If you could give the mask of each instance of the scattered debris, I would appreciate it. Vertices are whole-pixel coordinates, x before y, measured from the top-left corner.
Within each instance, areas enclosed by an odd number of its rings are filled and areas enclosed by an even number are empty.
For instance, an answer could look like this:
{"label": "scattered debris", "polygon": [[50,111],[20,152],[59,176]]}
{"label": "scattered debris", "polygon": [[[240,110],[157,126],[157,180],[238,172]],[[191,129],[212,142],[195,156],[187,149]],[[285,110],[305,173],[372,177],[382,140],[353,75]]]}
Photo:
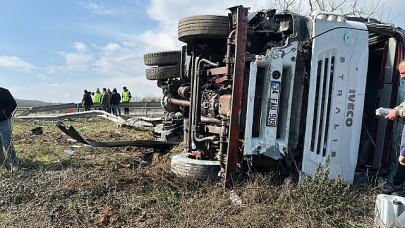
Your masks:
{"label": "scattered debris", "polygon": [[32,132],[32,134],[37,135],[43,134],[43,132],[42,127],[37,127],[31,130]]}
{"label": "scattered debris", "polygon": [[73,145],[69,148],[81,148],[83,146],[77,145]]}
{"label": "scattered debris", "polygon": [[162,118],[160,117],[155,118],[143,117],[139,117],[133,118],[126,120],[118,116],[118,117],[107,112],[99,110],[90,110],[92,111],[87,111],[71,113],[67,113],[56,115],[40,115],[16,116],[16,118],[23,119],[46,120],[51,120],[60,121],[65,119],[74,118],[87,118],[87,121],[91,122],[93,117],[101,117],[111,121],[115,123],[121,127],[133,127],[137,128],[142,127],[153,127],[162,122]]}
{"label": "scattered debris", "polygon": [[234,190],[231,190],[230,193],[230,198],[232,202],[236,205],[242,205],[242,201],[240,197],[238,195]]}
{"label": "scattered debris", "polygon": [[161,117],[152,118],[148,117],[137,117],[135,118],[131,118],[126,121],[126,125],[130,126],[139,127],[154,127],[163,122]]}
{"label": "scattered debris", "polygon": [[148,161],[142,160],[139,164],[140,167],[143,167],[148,165],[150,163]]}
{"label": "scattered debris", "polygon": [[77,140],[69,138],[66,140],[68,143],[76,143],[77,141]]}
{"label": "scattered debris", "polygon": [[69,149],[65,149],[64,152],[69,155],[73,155],[76,154],[76,151],[71,148],[67,148]]}
{"label": "scattered debris", "polygon": [[163,149],[167,149],[172,147],[178,144],[177,142],[168,142],[152,140],[135,140],[123,141],[101,142],[90,139],[85,139],[75,130],[73,126],[67,126],[62,123],[64,122],[58,122],[56,125],[59,129],[69,136],[81,143],[89,145],[93,147],[116,147],[135,146],[148,148]]}
{"label": "scattered debris", "polygon": [[18,116],[15,118],[24,119],[32,119],[39,120],[37,119],[48,120],[60,120],[68,118],[82,118],[101,117],[113,121],[120,125],[124,125],[126,121],[120,117],[115,116],[107,112],[99,110],[90,110],[92,111],[87,111],[71,113],[67,113],[56,115],[34,115],[22,116]]}

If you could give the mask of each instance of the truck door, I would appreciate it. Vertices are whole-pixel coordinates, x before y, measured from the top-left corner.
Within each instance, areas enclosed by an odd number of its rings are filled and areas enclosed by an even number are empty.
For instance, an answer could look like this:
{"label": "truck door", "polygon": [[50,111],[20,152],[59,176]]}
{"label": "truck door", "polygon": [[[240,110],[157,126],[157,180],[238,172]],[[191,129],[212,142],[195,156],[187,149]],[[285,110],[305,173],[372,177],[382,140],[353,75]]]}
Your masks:
{"label": "truck door", "polygon": [[312,40],[312,54],[309,92],[304,144],[302,171],[306,174],[311,175],[315,173],[318,166],[327,167],[329,171],[329,178],[335,178],[340,176],[349,183],[353,182],[358,153],[361,129],[367,72],[368,58],[368,34],[367,27],[362,23],[347,21],[340,15],[325,13],[313,13],[312,18],[313,27]]}
{"label": "truck door", "polygon": [[[400,55],[398,48],[401,44],[394,38],[392,37],[387,40],[384,50],[384,56],[383,61],[381,64],[383,68],[379,75],[379,88],[378,92],[379,96],[375,99],[379,101],[377,107],[395,107],[403,101],[404,90],[403,85],[398,87],[398,77],[394,77],[398,71],[396,66],[402,59],[398,59]],[[372,127],[376,128],[375,142],[376,146],[373,154],[372,167],[373,169],[377,169],[386,164],[389,157],[389,153],[391,150],[391,139],[394,139],[392,151],[396,151],[400,143],[402,131],[400,121],[388,121],[382,118],[378,118],[377,125]],[[395,155],[393,159],[396,165],[398,155]],[[397,93],[398,89],[401,92]]]}

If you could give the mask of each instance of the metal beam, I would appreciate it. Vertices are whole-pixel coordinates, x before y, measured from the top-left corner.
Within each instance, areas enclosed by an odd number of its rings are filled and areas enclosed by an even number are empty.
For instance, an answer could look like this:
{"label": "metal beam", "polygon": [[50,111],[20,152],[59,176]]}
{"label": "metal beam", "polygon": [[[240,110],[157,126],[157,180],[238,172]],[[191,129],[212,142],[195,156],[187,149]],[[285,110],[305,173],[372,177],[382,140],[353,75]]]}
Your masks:
{"label": "metal beam", "polygon": [[232,93],[232,100],[230,124],[227,153],[225,179],[225,187],[231,187],[233,183],[232,178],[237,169],[239,146],[240,124],[240,117],[242,105],[243,93],[243,87],[245,72],[245,58],[247,38],[247,17],[248,9],[241,6],[230,8],[232,15],[236,15],[235,36],[235,57],[233,82]]}

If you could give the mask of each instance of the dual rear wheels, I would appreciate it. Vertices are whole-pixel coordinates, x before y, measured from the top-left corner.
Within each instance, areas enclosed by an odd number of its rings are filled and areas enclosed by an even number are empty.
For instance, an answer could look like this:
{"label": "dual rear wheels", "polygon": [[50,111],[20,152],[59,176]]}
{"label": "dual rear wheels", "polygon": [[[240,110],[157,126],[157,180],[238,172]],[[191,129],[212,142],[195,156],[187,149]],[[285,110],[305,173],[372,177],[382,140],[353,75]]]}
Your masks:
{"label": "dual rear wheels", "polygon": [[[196,44],[202,44],[209,40],[225,40],[229,33],[229,18],[225,16],[203,15],[198,16],[192,16],[181,19],[178,24],[178,39],[183,42],[191,45]],[[181,51],[164,51],[160,52],[155,52],[144,54],[144,61],[145,65],[150,66],[145,70],[146,78],[149,80],[161,80],[180,77]]]}
{"label": "dual rear wheels", "polygon": [[180,73],[180,67],[181,51],[165,51],[163,52],[156,52],[148,53],[144,55],[144,61],[145,65],[150,66],[145,70],[146,78],[149,80],[160,80],[179,77]]}

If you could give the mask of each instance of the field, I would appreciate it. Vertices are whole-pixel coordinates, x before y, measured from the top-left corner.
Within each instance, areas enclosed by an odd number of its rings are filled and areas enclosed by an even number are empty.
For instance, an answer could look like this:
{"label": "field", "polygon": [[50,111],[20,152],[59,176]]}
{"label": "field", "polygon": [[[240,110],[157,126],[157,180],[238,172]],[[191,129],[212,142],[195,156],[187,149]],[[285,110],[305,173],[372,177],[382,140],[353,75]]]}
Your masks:
{"label": "field", "polygon": [[[181,151],[181,146],[168,151],[156,151],[149,149],[132,147],[114,148],[92,148],[73,142],[57,128],[53,122],[27,121],[15,119],[13,123],[14,129],[14,142],[21,165],[17,172],[11,172],[6,163],[0,170],[0,227],[372,227],[374,214],[374,201],[379,189],[372,187],[372,183],[363,183],[348,187],[340,180],[328,181],[325,172],[319,172],[316,178],[309,178],[305,184],[298,184],[289,177],[281,179],[276,173],[250,173],[236,183],[232,193],[224,188],[221,180],[199,181],[177,177],[170,172],[170,156]],[[150,129],[134,129],[120,128],[110,121],[99,118],[86,119],[73,119],[64,121],[65,125],[73,125],[83,137],[102,141],[146,139],[151,138]],[[32,134],[31,129],[42,126],[44,132],[39,135]],[[75,144],[83,147],[74,148],[74,154],[64,152]]]}

